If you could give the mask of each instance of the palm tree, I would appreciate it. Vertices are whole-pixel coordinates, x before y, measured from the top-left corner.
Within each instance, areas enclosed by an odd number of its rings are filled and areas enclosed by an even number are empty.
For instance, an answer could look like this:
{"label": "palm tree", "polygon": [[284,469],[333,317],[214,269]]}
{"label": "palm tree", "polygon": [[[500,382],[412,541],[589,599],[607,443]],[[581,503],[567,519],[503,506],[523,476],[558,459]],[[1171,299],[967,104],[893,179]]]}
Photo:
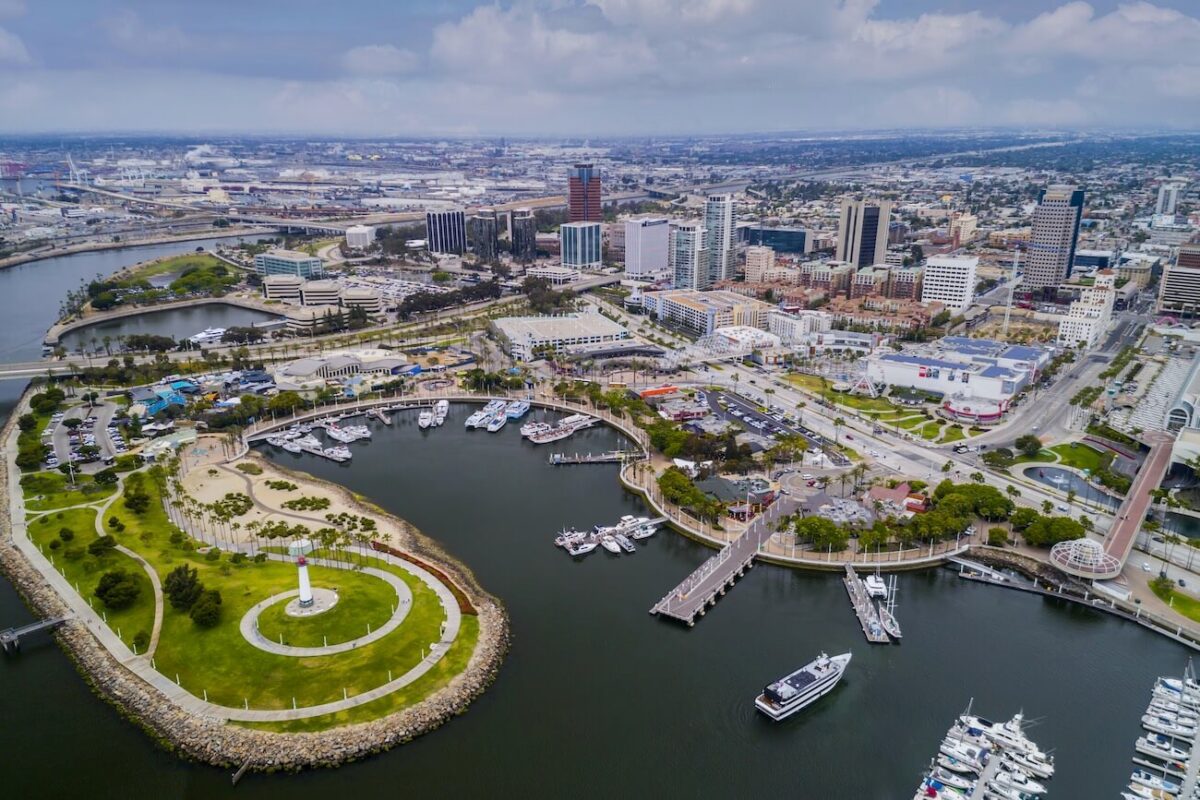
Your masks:
{"label": "palm tree", "polygon": [[835,430],[835,446],[839,443],[840,428],[845,425],[845,419],[839,416],[833,422]]}

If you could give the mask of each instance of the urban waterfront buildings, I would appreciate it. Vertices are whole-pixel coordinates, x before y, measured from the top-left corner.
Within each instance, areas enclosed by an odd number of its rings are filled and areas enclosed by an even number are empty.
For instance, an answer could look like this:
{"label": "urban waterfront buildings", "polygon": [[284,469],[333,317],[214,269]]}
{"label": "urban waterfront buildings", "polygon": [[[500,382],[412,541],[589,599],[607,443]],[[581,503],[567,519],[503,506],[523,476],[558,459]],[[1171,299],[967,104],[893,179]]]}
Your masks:
{"label": "urban waterfront buildings", "polygon": [[598,313],[585,312],[560,316],[542,316],[508,317],[494,320],[491,324],[507,351],[517,360],[526,361],[538,358],[546,351],[569,351],[574,347],[616,342],[629,338],[629,333],[624,327]]}
{"label": "urban waterfront buildings", "polygon": [[977,278],[976,273],[979,259],[975,257],[954,257],[936,256],[928,259],[924,267],[921,297],[922,302],[940,302],[947,308],[955,312],[962,312],[972,305]]}
{"label": "urban waterfront buildings", "polygon": [[600,222],[570,222],[560,226],[559,236],[560,240],[561,263],[565,267],[580,270],[598,270],[602,264],[602,227]]}
{"label": "urban waterfront buildings", "polygon": [[842,200],[836,252],[836,260],[849,263],[855,267],[871,266],[877,263],[883,263],[888,244],[889,226],[892,203],[888,201],[847,200]]}
{"label": "urban waterfront buildings", "polygon": [[1084,199],[1084,191],[1074,186],[1054,185],[1041,191],[1033,216],[1032,226],[1027,255],[1023,262],[1024,277],[1023,282],[1027,289],[1038,291],[1052,290],[1059,286],[1072,271]]}
{"label": "urban waterfront buildings", "polygon": [[426,221],[428,250],[433,253],[463,255],[466,250],[466,235],[465,212],[460,209],[438,211],[432,210],[426,212]]}
{"label": "urban waterfront buildings", "polygon": [[255,272],[261,276],[276,275],[291,275],[305,278],[320,277],[323,273],[323,263],[320,258],[300,252],[281,249],[275,249],[254,256]]}
{"label": "urban waterfront buildings", "polygon": [[631,280],[648,281],[662,280],[669,276],[670,264],[669,252],[670,232],[670,221],[665,218],[640,218],[627,220],[623,223],[625,276]]}
{"label": "urban waterfront buildings", "polygon": [[601,222],[603,218],[600,175],[598,170],[591,163],[580,163],[573,166],[568,173],[568,222]]}
{"label": "urban waterfront buildings", "polygon": [[932,392],[954,402],[953,408],[966,411],[972,403],[987,403],[999,412],[1006,410],[1016,394],[1035,379],[1039,370],[1050,361],[1050,351],[1037,347],[1013,346],[993,340],[946,337],[935,342],[906,349],[902,352],[876,352],[867,357],[867,375],[874,383]]}
{"label": "urban waterfront buildings", "polygon": [[734,326],[747,326],[765,329],[767,324],[767,314],[775,308],[770,304],[727,291],[696,291],[688,289],[677,289],[665,291],[644,293],[643,306],[648,314],[657,318],[680,326],[698,335],[708,335],[718,328]]}
{"label": "urban waterfront buildings", "polygon": [[708,285],[733,278],[735,261],[734,238],[734,205],[733,196],[728,194],[708,195],[706,202],[704,223],[707,237]]}
{"label": "urban waterfront buildings", "polygon": [[532,210],[528,208],[517,208],[512,211],[510,217],[510,224],[512,255],[515,260],[522,263],[528,263],[535,260],[537,251],[537,226],[535,217]]}
{"label": "urban waterfront buildings", "polygon": [[711,288],[711,283],[707,269],[708,262],[707,249],[708,242],[706,228],[698,221],[672,221],[669,228],[669,267],[673,287],[678,289],[701,290]]}

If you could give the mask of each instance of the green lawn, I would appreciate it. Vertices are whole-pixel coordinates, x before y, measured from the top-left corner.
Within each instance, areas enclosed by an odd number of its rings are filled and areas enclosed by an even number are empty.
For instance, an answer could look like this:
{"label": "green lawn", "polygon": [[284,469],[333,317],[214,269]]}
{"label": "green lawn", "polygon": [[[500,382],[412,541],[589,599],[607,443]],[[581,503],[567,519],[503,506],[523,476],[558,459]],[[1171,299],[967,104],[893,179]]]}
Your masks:
{"label": "green lawn", "polygon": [[906,430],[910,430],[930,424],[923,415],[921,416],[913,416],[895,423],[895,426]]}
{"label": "green lawn", "polygon": [[947,426],[941,442],[948,443],[958,441],[965,438],[965,433],[961,427]]}
{"label": "green lawn", "polygon": [[[74,508],[42,515],[28,523],[29,536],[77,588],[81,596],[106,615],[109,628],[119,633],[126,643],[131,643],[136,634],[144,631],[148,636],[152,633],[154,616],[154,598],[152,585],[142,566],[127,555],[114,551],[98,556],[88,555],[86,547],[98,537],[95,531],[95,511],[87,508]],[[131,607],[119,610],[107,609],[93,594],[102,574],[114,569],[122,569],[134,576],[139,588],[137,599]],[[64,527],[74,532],[74,538],[67,542],[60,540],[60,532]],[[67,549],[79,549],[79,554],[73,558],[66,556]],[[58,548],[51,548],[51,542],[60,541]]]}
{"label": "green lawn", "polygon": [[1059,463],[1079,469],[1084,469],[1094,472],[1098,469],[1107,469],[1116,455],[1110,451],[1099,451],[1087,445],[1080,443],[1055,445],[1050,450],[1059,456]]}
{"label": "green lawn", "polygon": [[[344,570],[321,570],[325,582],[314,582],[314,586],[338,590],[338,603],[331,610],[310,618],[291,617],[286,612],[287,601],[283,600],[264,610],[259,618],[259,628],[264,637],[272,641],[282,640],[283,644],[302,647],[313,647],[338,644],[367,635],[369,629],[376,630],[389,620],[398,601],[397,593],[392,586],[377,577]],[[315,577],[317,567],[312,567],[311,571]]]}
{"label": "green lawn", "polygon": [[68,491],[67,486],[68,477],[58,472],[39,472],[23,475],[21,482],[28,511],[43,511],[99,502],[111,496],[115,490],[115,486],[104,486],[95,484],[90,475],[77,475],[75,489]]}
{"label": "green lawn", "polygon": [[868,413],[880,413],[893,412],[897,409],[888,400],[881,398],[872,398],[854,395],[844,392],[835,392],[830,388],[832,384],[818,376],[802,374],[788,374],[785,379],[791,383],[827,399],[834,404]]}
{"label": "green lawn", "polygon": [[941,433],[942,427],[935,422],[929,422],[920,429],[919,433],[924,439],[932,441],[937,439]]}
{"label": "green lawn", "polygon": [[1151,588],[1158,597],[1171,606],[1173,610],[1194,621],[1200,622],[1200,600],[1171,589],[1161,591],[1151,583]]}
{"label": "green lawn", "polygon": [[1033,456],[1023,455],[1018,456],[1014,459],[1014,463],[1055,463],[1057,460],[1057,454],[1051,450],[1043,449]]}

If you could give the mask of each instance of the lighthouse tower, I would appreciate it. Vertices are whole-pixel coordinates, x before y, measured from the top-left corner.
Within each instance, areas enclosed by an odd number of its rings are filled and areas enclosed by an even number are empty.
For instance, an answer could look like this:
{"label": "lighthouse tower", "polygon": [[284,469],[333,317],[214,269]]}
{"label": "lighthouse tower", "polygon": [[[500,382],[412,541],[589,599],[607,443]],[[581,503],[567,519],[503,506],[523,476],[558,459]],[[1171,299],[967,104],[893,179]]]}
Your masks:
{"label": "lighthouse tower", "polygon": [[306,558],[302,555],[297,558],[297,562],[299,577],[299,607],[306,608],[313,606],[313,595],[308,573]]}

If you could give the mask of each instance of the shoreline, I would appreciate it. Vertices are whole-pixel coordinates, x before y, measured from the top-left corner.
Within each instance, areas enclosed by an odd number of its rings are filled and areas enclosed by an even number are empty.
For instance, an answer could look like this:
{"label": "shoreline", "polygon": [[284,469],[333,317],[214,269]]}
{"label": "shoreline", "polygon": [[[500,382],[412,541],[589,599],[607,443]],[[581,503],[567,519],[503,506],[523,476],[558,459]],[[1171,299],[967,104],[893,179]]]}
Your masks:
{"label": "shoreline", "polygon": [[63,256],[68,256],[82,253],[124,249],[229,237],[263,235],[273,232],[272,228],[232,228],[200,234],[190,234],[183,236],[158,236],[145,239],[115,242],[98,242],[70,245],[53,251],[24,254],[15,254],[0,260],[0,270]]}
{"label": "shoreline", "polygon": [[[73,617],[53,635],[91,690],[171,753],[212,766],[268,772],[335,767],[382,752],[433,731],[460,714],[493,683],[510,646],[511,630],[507,614],[498,600],[481,587],[472,571],[406,520],[389,513],[340,486],[278,466],[257,454],[248,454],[236,460],[258,460],[309,485],[339,492],[346,502],[367,512],[386,515],[400,533],[399,550],[440,570],[474,605],[479,623],[478,640],[465,669],[422,700],[402,710],[369,721],[338,726],[319,732],[285,733],[263,730],[184,711],[122,664],[89,630],[84,621]],[[0,545],[0,566],[25,604],[42,617],[65,612],[68,606],[16,543],[11,533]],[[28,390],[0,433],[6,449],[0,489],[11,510],[10,486],[15,485],[10,445],[16,431],[16,421],[28,395]]]}

